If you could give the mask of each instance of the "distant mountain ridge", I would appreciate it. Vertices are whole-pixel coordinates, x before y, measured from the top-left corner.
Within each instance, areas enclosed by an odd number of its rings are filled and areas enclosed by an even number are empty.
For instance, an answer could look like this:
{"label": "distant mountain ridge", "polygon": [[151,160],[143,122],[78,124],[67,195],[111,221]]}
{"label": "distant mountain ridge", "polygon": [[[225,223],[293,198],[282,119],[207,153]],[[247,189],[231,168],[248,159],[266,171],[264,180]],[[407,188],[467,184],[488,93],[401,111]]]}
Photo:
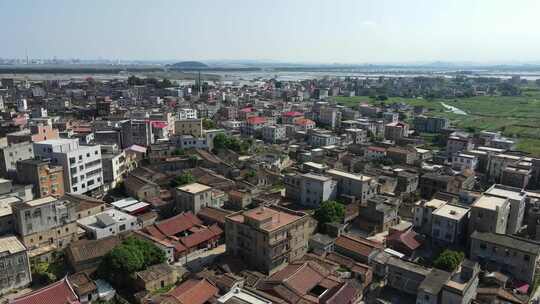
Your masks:
{"label": "distant mountain ridge", "polygon": [[201,62],[197,61],[184,61],[182,62],[178,62],[171,65],[170,66],[171,68],[178,69],[207,69],[210,67],[209,66]]}

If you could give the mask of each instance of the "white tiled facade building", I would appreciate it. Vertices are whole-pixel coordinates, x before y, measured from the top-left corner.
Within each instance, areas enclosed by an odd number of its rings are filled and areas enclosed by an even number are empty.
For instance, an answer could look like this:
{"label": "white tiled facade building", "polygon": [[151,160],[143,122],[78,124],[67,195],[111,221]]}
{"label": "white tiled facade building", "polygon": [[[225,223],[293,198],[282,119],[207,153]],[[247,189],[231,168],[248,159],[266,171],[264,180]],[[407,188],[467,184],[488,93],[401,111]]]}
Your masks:
{"label": "white tiled facade building", "polygon": [[85,145],[80,145],[78,139],[55,139],[34,143],[35,155],[41,158],[46,158],[51,159],[51,164],[60,165],[64,168],[64,180],[66,192],[80,194],[85,193],[103,186],[103,175],[100,145],[89,146]]}

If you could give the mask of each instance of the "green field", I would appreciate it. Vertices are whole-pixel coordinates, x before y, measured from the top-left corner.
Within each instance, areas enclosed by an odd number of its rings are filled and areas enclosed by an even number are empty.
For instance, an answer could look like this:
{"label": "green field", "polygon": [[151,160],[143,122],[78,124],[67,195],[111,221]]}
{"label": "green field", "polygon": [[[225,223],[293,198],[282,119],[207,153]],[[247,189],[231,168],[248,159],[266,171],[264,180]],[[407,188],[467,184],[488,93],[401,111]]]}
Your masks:
{"label": "green field", "polygon": [[[497,96],[484,96],[468,98],[446,99],[436,99],[432,100],[392,97],[383,102],[387,104],[398,103],[400,102],[415,106],[424,106],[429,110],[427,115],[445,117],[449,118],[454,126],[466,129],[500,131],[507,137],[518,139],[518,149],[540,156],[540,88],[525,88],[522,96],[515,97]],[[367,102],[371,104],[378,104],[382,103],[365,96],[357,96],[355,97],[333,97],[339,104],[350,106],[356,106],[361,102]],[[469,115],[460,115],[449,112],[442,106],[441,101],[464,111]]]}

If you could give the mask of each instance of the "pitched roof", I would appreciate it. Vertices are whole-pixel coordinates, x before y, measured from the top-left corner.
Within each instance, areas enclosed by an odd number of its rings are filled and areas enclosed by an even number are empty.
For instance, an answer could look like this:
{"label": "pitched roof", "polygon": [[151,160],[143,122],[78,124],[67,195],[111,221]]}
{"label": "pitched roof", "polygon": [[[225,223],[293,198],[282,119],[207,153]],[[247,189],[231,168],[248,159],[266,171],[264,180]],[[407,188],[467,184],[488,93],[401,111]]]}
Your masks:
{"label": "pitched roof", "polygon": [[83,240],[70,243],[66,250],[70,252],[73,259],[75,263],[88,260],[102,257],[110,251],[121,243],[120,237],[116,236],[109,237],[97,240]]}
{"label": "pitched roof", "polygon": [[196,232],[185,237],[181,237],[180,240],[184,246],[188,248],[192,248],[198,246],[198,245],[210,240],[215,237],[221,235],[223,231],[215,224],[209,228],[205,228],[197,231]]}
{"label": "pitched roof", "polygon": [[365,239],[350,236],[344,234],[337,238],[335,242],[335,247],[340,247],[354,253],[356,253],[367,257],[375,249],[382,249],[383,247],[381,244]]}
{"label": "pitched roof", "polygon": [[202,225],[202,222],[191,212],[186,212],[177,215],[173,217],[157,223],[156,222],[155,226],[160,232],[167,236],[172,236],[189,229],[197,225]]}
{"label": "pitched roof", "polygon": [[88,275],[88,274],[84,272],[80,272],[72,275],[68,277],[70,283],[73,288],[73,289],[78,296],[84,295],[92,292],[96,290],[97,290],[97,286],[94,282]]}
{"label": "pitched roof", "polygon": [[66,277],[61,280],[22,296],[10,301],[10,304],[79,304],[78,298],[74,291],[70,285]]}
{"label": "pitched roof", "polygon": [[418,234],[411,229],[410,230],[404,231],[395,230],[390,233],[387,237],[387,241],[395,241],[400,243],[407,247],[408,249],[413,250],[414,250],[421,246],[421,243],[416,239],[417,235]]}
{"label": "pitched roof", "polygon": [[258,116],[255,116],[247,118],[247,123],[250,124],[254,125],[255,124],[263,124],[267,121],[265,117]]}
{"label": "pitched roof", "polygon": [[190,279],[180,285],[167,293],[176,298],[180,303],[185,304],[203,304],[210,300],[210,299],[218,294],[219,290],[216,286],[212,285],[209,281],[205,279],[199,280]]}
{"label": "pitched roof", "polygon": [[201,209],[197,215],[199,217],[205,220],[218,223],[222,225],[225,223],[225,217],[231,213],[230,211],[226,211],[226,210],[209,207],[206,207]]}

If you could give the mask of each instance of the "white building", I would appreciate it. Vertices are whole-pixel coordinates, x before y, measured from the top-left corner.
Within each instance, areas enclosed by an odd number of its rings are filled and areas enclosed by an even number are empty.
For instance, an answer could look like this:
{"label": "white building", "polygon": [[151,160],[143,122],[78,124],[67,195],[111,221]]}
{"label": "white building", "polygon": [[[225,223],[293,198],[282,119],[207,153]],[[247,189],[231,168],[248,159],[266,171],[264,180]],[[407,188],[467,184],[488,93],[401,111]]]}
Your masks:
{"label": "white building", "polygon": [[262,129],[262,137],[265,142],[270,143],[275,143],[285,139],[286,137],[286,130],[285,126],[277,126],[273,125],[275,126],[264,126]]}
{"label": "white building", "polygon": [[186,108],[181,108],[183,109],[179,109],[176,116],[177,116],[177,120],[181,120],[196,119],[198,118],[197,111],[196,109]]}
{"label": "white building", "polygon": [[460,243],[463,239],[466,232],[467,217],[469,212],[469,208],[451,204],[446,204],[433,212],[432,215],[433,216],[431,237],[435,241],[448,244]]}
{"label": "white building", "polygon": [[465,170],[473,170],[473,171],[477,168],[478,164],[478,159],[475,155],[467,153],[461,153],[454,155],[452,159],[452,167],[453,169],[462,171]]}
{"label": "white building", "polygon": [[142,225],[136,217],[115,209],[109,209],[95,215],[83,218],[77,221],[78,225],[85,230],[90,237],[94,239],[100,239],[127,231],[141,229]]}
{"label": "white building", "polygon": [[82,194],[100,188],[103,184],[103,179],[102,164],[100,146],[80,145],[78,139],[53,139],[34,143],[34,152],[37,157],[50,159],[52,164],[62,166],[64,170],[64,179],[65,191],[78,194]]}
{"label": "white building", "polygon": [[337,195],[337,189],[338,183],[330,177],[326,176],[309,173],[302,175],[300,181],[300,203],[305,206],[314,207],[319,207],[321,203],[326,201],[335,199]]}

